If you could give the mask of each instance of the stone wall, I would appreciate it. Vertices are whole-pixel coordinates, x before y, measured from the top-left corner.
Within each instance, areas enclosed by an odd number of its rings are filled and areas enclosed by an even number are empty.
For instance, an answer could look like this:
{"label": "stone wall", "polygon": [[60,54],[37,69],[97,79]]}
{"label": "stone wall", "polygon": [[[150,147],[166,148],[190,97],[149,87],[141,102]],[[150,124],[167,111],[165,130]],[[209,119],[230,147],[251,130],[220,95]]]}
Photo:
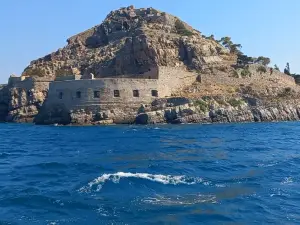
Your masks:
{"label": "stone wall", "polygon": [[59,81],[72,80],[80,80],[82,76],[80,75],[65,75],[61,76],[56,76],[55,81]]}
{"label": "stone wall", "polygon": [[264,82],[267,84],[275,83],[287,85],[296,85],[295,80],[292,76],[285,75],[285,74],[280,72],[280,71],[273,70],[273,73],[271,74],[270,68],[266,67],[266,72],[260,72],[256,69],[260,66],[258,65],[251,65],[248,70],[251,74],[246,76],[242,76],[241,73],[244,69],[237,69],[238,73],[231,73],[219,71],[217,73],[213,74],[203,74],[201,75],[201,79],[202,83],[218,84],[229,85],[248,85],[252,83],[260,84],[260,83]]}
{"label": "stone wall", "polygon": [[191,84],[196,81],[197,75],[195,72],[191,72],[186,69],[187,68],[179,67],[159,67],[159,89],[162,95],[162,97],[171,96],[171,94],[175,94],[183,88]]}
{"label": "stone wall", "polygon": [[[76,80],[59,82],[58,81],[50,83],[49,93],[48,94],[47,105],[56,104],[63,104],[69,111],[70,109],[92,105],[124,103],[129,105],[134,104],[148,103],[154,100],[157,96],[152,96],[152,91],[157,91],[158,96],[162,95],[158,89],[158,80],[152,79],[141,79],[119,78],[116,79],[112,78],[102,78],[104,79],[84,80]],[[133,97],[133,91],[138,90],[138,97]],[[120,96],[118,98],[115,94]]]}
{"label": "stone wall", "polygon": [[[159,67],[159,79],[146,79],[124,78],[105,78],[90,80],[92,79],[57,81],[51,82],[48,95],[47,104],[57,104],[55,103],[64,104],[69,109],[76,107],[92,105],[107,104],[134,104],[149,103],[158,97],[164,97],[168,96],[187,85],[192,84],[196,79],[197,75],[184,69],[167,67]],[[133,97],[133,90],[137,90],[139,97]],[[118,91],[119,97],[115,97],[115,91]],[[99,97],[94,96],[95,92],[99,92]]]}

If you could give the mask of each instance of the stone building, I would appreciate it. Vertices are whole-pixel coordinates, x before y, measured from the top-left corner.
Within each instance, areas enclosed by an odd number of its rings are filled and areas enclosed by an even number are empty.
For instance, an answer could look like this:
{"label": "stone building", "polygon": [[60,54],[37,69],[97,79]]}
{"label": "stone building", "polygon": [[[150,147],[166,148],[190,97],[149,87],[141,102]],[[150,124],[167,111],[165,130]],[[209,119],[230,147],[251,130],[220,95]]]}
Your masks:
{"label": "stone building", "polygon": [[84,108],[86,106],[103,106],[106,108],[112,108],[109,106],[120,105],[140,106],[142,104],[148,104],[157,98],[161,98],[170,96],[181,88],[191,84],[196,81],[197,74],[191,72],[180,68],[160,67],[156,78],[150,77],[146,78],[139,76],[135,77],[101,78],[94,78],[93,73],[88,76],[73,75],[67,76],[57,77],[54,81],[50,82],[46,105],[50,108],[58,104],[63,106],[68,111]]}

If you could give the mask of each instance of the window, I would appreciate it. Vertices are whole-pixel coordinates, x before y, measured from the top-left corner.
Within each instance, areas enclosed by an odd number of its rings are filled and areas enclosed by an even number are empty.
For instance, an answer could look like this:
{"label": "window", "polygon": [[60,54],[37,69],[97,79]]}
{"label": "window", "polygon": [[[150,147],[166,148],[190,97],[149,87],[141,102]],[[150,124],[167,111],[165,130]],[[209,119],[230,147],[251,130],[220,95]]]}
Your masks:
{"label": "window", "polygon": [[133,97],[139,97],[139,91],[137,90],[133,90]]}
{"label": "window", "polygon": [[94,91],[94,98],[100,98],[100,91]]}
{"label": "window", "polygon": [[63,92],[59,92],[59,99],[62,99],[63,97]]}
{"label": "window", "polygon": [[158,97],[158,91],[156,90],[152,90],[151,93],[153,97]]}
{"label": "window", "polygon": [[82,92],[78,91],[76,93],[76,98],[81,98],[81,93]]}
{"label": "window", "polygon": [[114,90],[114,97],[120,97],[120,93],[119,90]]}

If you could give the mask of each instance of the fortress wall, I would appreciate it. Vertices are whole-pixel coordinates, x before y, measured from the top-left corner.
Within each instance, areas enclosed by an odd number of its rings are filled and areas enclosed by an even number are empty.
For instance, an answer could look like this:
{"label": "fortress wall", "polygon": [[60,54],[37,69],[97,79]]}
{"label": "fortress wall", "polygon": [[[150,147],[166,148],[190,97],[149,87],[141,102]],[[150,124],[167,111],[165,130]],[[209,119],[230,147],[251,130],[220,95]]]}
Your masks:
{"label": "fortress wall", "polygon": [[19,88],[29,90],[33,88],[34,84],[34,80],[30,77],[26,78],[27,79],[22,79],[22,77],[10,77],[9,80],[9,86],[15,88]]}
{"label": "fortress wall", "polygon": [[[162,96],[158,88],[158,80],[152,79],[141,79],[119,78],[102,78],[104,79],[84,80],[76,80],[59,82],[59,81],[50,83],[50,86],[48,94],[47,104],[63,104],[69,109],[77,108],[81,106],[88,106],[104,104],[126,104],[131,105],[145,103],[149,103],[157,97],[152,96],[152,90],[158,90],[158,96]],[[133,90],[138,90],[139,93],[139,97],[133,97]],[[119,90],[120,97],[114,97],[114,90]],[[94,98],[94,93],[95,91],[99,92],[99,98]],[[59,98],[61,92],[63,94],[62,99]],[[78,97],[77,92],[80,92],[80,98]]]}
{"label": "fortress wall", "polygon": [[196,73],[192,72],[189,71],[184,68],[178,67],[159,67],[159,85],[160,93],[164,96],[171,96],[172,93],[176,93],[177,92],[181,89],[188,85],[190,85],[196,81],[197,75]]}
{"label": "fortress wall", "polygon": [[27,78],[20,81],[8,84],[10,89],[15,89],[21,91],[27,91],[36,92],[47,91],[49,88],[49,81],[37,81],[30,77]]}

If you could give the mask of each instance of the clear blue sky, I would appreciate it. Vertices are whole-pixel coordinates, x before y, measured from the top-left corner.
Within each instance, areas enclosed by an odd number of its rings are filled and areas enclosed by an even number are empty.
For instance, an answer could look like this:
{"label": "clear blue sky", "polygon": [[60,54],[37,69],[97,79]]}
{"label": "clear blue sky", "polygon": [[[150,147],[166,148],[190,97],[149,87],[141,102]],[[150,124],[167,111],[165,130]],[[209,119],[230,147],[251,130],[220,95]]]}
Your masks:
{"label": "clear blue sky", "polygon": [[9,0],[1,2],[0,13],[0,27],[1,31],[0,52],[0,83],[6,83],[8,76],[12,73],[20,74],[30,61],[41,57],[66,45],[66,38],[101,23],[108,13],[123,6],[133,5],[137,7],[153,7],[176,15],[206,35],[214,34],[218,38],[225,36],[231,36],[234,42],[242,44],[243,52],[251,56],[269,56],[272,60],[272,64],[278,64],[282,71],[286,62],[290,62],[292,72],[300,73],[300,0],[217,0],[213,1],[207,0],[147,0],[112,0],[108,1],[96,0],[53,0],[49,1],[39,0]]}

